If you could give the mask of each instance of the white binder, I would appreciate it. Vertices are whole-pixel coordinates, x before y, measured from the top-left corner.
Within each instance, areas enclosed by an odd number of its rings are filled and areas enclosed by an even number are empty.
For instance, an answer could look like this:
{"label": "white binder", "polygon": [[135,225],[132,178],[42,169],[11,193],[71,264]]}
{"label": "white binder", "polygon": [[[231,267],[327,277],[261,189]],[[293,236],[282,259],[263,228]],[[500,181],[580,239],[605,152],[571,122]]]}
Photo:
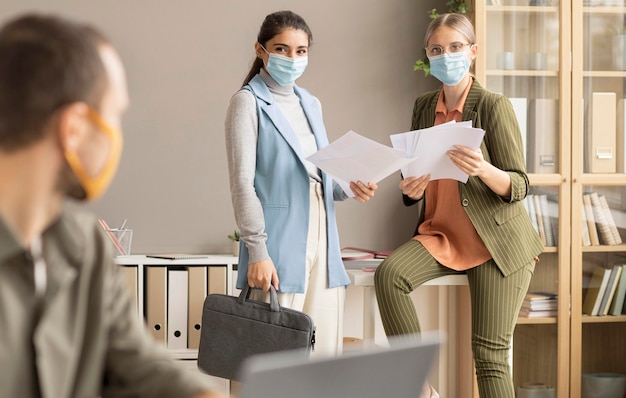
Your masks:
{"label": "white binder", "polygon": [[188,270],[172,268],[168,270],[167,312],[167,345],[168,349],[187,349],[188,327]]}
{"label": "white binder", "polygon": [[527,156],[528,172],[533,173],[558,173],[559,121],[559,115],[558,100],[541,98],[532,100],[529,103],[528,151]]}

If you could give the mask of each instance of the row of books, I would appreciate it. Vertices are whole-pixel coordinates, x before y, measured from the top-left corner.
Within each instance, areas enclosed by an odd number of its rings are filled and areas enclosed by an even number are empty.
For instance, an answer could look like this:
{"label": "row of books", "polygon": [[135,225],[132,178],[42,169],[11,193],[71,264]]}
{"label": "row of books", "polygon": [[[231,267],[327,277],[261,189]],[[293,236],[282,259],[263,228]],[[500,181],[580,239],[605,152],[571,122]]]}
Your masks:
{"label": "row of books", "polygon": [[[155,340],[161,342],[169,349],[195,349],[199,347],[204,299],[209,294],[215,293],[226,294],[227,288],[226,267],[218,266],[178,266],[174,267],[156,266],[144,266],[144,315],[149,330]],[[121,266],[129,287],[137,301],[137,276],[138,268],[134,266]]]}
{"label": "row of books", "polygon": [[528,292],[525,297],[518,317],[526,317],[530,318],[535,317],[547,317],[556,316],[558,311],[558,297],[556,293],[542,292]]}
{"label": "row of books", "polygon": [[[606,197],[596,192],[590,192],[583,195],[582,232],[582,238],[583,246],[614,245],[622,244],[622,239],[611,210],[608,205]],[[550,199],[544,194],[529,194],[522,202],[527,211],[536,230],[545,246],[549,247],[558,245],[558,204]]]}
{"label": "row of books", "polygon": [[617,245],[623,243],[613,216],[607,202],[606,197],[595,192],[583,194],[582,233],[583,246],[612,245]]}
{"label": "row of books", "polygon": [[556,246],[558,243],[558,205],[554,202],[549,200],[546,194],[529,194],[522,202],[532,221],[533,225],[540,236],[544,246]]}
{"label": "row of books", "polygon": [[588,288],[583,301],[583,314],[594,316],[602,316],[609,315],[618,316],[626,313],[625,303],[626,291],[626,265],[616,265],[611,267],[595,266]]}

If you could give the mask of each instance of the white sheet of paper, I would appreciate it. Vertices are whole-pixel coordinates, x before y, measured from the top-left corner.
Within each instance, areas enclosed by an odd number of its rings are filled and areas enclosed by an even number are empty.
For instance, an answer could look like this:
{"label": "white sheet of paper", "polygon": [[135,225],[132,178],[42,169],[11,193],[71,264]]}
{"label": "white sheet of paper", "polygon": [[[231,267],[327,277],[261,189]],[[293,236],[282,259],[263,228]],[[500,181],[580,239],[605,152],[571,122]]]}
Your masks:
{"label": "white sheet of paper", "polygon": [[370,182],[377,183],[410,162],[414,160],[404,152],[379,143],[375,141],[362,136],[352,130],[307,158],[319,168],[333,177],[349,196],[354,197],[348,183],[352,181],[360,181],[366,184]]}
{"label": "white sheet of paper", "polygon": [[390,136],[393,148],[404,151],[409,155],[417,159],[400,168],[404,177],[414,176],[418,177],[427,174],[431,174],[431,180],[446,178],[454,179],[463,182],[467,182],[468,176],[456,167],[448,157],[447,151],[454,149],[454,145],[460,145],[468,147],[474,150],[478,149],[484,136],[484,130],[471,127],[471,121],[456,123],[448,123],[424,129],[417,130]]}

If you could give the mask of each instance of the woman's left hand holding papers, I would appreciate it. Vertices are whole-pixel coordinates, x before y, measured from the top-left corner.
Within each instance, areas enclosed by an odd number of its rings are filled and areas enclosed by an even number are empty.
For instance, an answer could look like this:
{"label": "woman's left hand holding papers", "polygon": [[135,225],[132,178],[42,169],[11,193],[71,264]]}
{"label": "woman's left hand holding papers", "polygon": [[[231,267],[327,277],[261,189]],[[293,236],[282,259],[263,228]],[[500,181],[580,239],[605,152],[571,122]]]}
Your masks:
{"label": "woman's left hand holding papers", "polygon": [[350,187],[354,195],[355,199],[362,203],[366,202],[372,197],[377,189],[377,184],[370,182],[366,185],[360,181],[355,182],[350,182]]}

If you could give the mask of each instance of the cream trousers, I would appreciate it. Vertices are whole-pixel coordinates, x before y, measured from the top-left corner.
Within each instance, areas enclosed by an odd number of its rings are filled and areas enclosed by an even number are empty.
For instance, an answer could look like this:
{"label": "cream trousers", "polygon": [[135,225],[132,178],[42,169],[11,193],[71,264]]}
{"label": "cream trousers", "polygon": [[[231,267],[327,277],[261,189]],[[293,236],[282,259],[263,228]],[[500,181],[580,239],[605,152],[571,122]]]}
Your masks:
{"label": "cream trousers", "polygon": [[[322,196],[322,188],[320,183],[310,183],[310,201],[309,224],[306,254],[306,265],[307,269],[304,293],[278,293],[279,302],[281,306],[301,311],[309,315],[313,319],[316,329],[316,342],[311,357],[333,356],[341,354],[343,347],[343,319],[345,296],[345,287],[328,288],[327,261],[327,246],[326,213]],[[269,294],[253,289],[250,297],[255,300],[269,301]]]}

